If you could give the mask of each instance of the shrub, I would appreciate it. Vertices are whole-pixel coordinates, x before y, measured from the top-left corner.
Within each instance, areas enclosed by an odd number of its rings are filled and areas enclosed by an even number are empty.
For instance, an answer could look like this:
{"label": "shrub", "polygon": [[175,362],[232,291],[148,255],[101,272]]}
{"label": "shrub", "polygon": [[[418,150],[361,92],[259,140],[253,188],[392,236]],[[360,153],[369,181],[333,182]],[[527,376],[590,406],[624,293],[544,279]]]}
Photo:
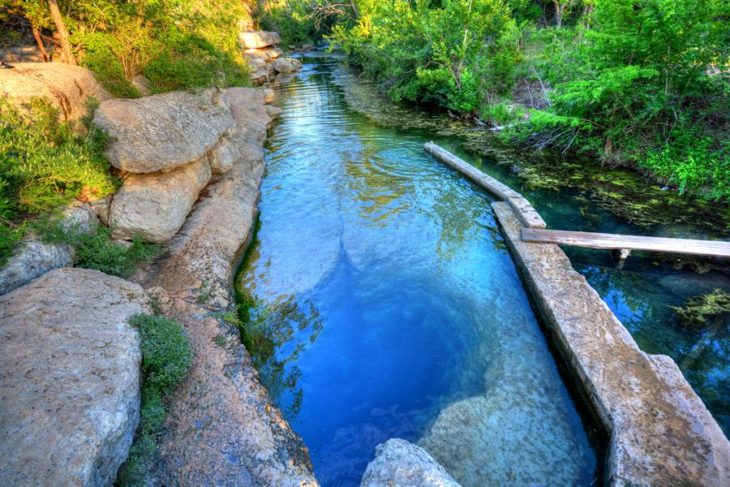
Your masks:
{"label": "shrub", "polygon": [[121,468],[117,481],[120,486],[145,485],[148,471],[157,449],[157,442],[164,426],[166,411],[164,400],[185,376],[192,360],[192,348],[181,326],[176,322],[159,315],[136,315],[129,322],[140,331],[142,347],[142,402],[139,427],[127,461]]}

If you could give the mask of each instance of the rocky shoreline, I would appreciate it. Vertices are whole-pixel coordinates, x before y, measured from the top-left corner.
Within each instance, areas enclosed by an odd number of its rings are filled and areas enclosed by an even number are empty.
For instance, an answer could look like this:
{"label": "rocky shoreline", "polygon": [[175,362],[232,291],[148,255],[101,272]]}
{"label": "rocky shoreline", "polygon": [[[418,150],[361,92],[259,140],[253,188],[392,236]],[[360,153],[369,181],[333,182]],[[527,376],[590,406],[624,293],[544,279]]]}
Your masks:
{"label": "rocky shoreline", "polygon": [[[102,102],[93,122],[112,137],[105,155],[122,176],[123,186],[110,198],[77,208],[94,221],[109,226],[113,237],[123,240],[141,236],[145,241],[165,244],[163,256],[127,281],[97,272],[72,268],[72,248],[29,240],[0,271],[4,280],[0,322],[2,360],[14,362],[0,376],[3,385],[0,451],[5,452],[0,474],[4,486],[53,479],[68,485],[111,485],[128,453],[139,418],[139,336],[127,320],[154,307],[182,324],[194,350],[191,370],[170,401],[166,427],[149,483],[161,485],[316,485],[307,450],[270,400],[240,339],[238,328],[222,316],[235,308],[231,278],[255,225],[260,184],[264,173],[263,146],[267,130],[281,110],[269,104],[275,96],[268,88],[232,88],[191,93],[176,92],[130,100],[110,99],[86,69],[51,63],[27,63],[12,70],[13,83],[3,82],[4,96],[21,106],[30,99],[17,89],[25,72],[48,87],[50,102],[60,107],[65,117],[76,120],[90,96]],[[78,360],[74,351],[88,348],[83,341],[115,343],[116,362],[91,352],[72,369],[63,360]],[[115,414],[116,422],[94,422],[62,442],[63,431],[75,429],[92,414]],[[66,372],[75,374],[80,399],[63,407],[53,405],[69,396]],[[35,322],[42,324],[31,348],[21,330]],[[60,357],[52,340],[65,340],[67,352]],[[27,309],[37,298],[45,300],[37,312]],[[93,450],[75,445],[95,437]],[[111,394],[111,398],[89,389],[95,384]],[[128,369],[129,380],[120,380],[119,368]],[[93,378],[111,366],[116,373]],[[33,445],[49,450],[40,456]],[[114,306],[121,306],[123,313],[113,313]],[[43,352],[34,349],[46,342]],[[109,311],[103,317],[99,305]]]}

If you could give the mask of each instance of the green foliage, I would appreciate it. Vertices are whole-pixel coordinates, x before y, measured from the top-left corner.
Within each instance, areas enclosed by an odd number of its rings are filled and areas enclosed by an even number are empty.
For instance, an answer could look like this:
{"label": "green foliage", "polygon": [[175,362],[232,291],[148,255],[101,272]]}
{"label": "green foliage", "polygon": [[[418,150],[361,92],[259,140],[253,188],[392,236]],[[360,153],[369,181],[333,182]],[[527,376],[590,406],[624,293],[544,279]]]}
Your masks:
{"label": "green foliage", "polygon": [[164,426],[166,411],[164,400],[185,376],[192,360],[192,348],[182,328],[179,324],[160,315],[138,315],[129,320],[131,324],[139,329],[142,345],[142,402],[140,422],[127,462],[121,467],[117,482],[120,486],[133,486],[146,485],[147,475],[157,449],[157,442]]}
{"label": "green foliage", "polygon": [[[213,86],[244,86],[249,84],[248,68],[236,43],[240,21],[250,21],[253,1],[222,0],[216,1],[182,2],[178,0],[142,0],[133,2],[110,0],[58,0],[70,35],[70,39],[80,63],[95,72],[103,86],[116,96],[129,97],[140,96],[130,81],[141,72],[150,79],[152,91],[156,92]],[[50,30],[54,29],[45,0],[29,0],[23,4],[23,12],[33,25]]]}
{"label": "green foliage", "polygon": [[74,250],[74,266],[98,270],[105,273],[125,278],[133,274],[139,264],[150,260],[159,254],[160,247],[152,244],[145,244],[141,239],[135,238],[128,246],[112,241],[110,230],[106,227],[99,227],[91,232],[84,232],[74,228],[66,228],[56,219],[42,219],[33,223],[31,227],[44,241],[52,243],[61,243],[72,246]]}
{"label": "green foliage", "polygon": [[376,2],[371,0],[358,2],[360,16],[357,23],[347,28],[339,26],[333,30],[332,39],[346,50],[354,62],[362,66],[366,73],[380,81],[394,99],[433,104],[461,113],[471,113],[479,109],[488,96],[505,92],[510,87],[512,70],[519,56],[516,49],[517,27],[511,16],[509,7],[501,0],[448,0],[441,2],[396,0],[392,2]]}
{"label": "green foliage", "polygon": [[683,324],[690,327],[696,328],[700,328],[707,325],[708,321],[717,317],[730,316],[730,294],[721,289],[717,289],[708,294],[689,299],[683,308],[673,307]]}
{"label": "green foliage", "polygon": [[99,198],[114,192],[118,183],[109,173],[109,165],[103,154],[106,141],[104,134],[91,127],[84,133],[77,132],[71,123],[60,121],[59,112],[45,101],[33,100],[27,110],[14,108],[6,101],[0,100],[0,262],[5,262],[16,244],[29,228],[28,222],[68,204],[75,199],[86,200]]}

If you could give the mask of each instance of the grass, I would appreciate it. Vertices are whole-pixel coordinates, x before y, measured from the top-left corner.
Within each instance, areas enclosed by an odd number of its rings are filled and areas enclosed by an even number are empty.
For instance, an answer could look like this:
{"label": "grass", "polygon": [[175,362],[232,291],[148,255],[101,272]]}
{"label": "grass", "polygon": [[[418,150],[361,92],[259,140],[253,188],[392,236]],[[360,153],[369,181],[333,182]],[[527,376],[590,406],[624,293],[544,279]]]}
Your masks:
{"label": "grass", "polygon": [[139,426],[127,460],[120,470],[117,480],[117,486],[138,486],[146,484],[151,464],[156,454],[158,441],[163,429],[166,416],[165,400],[186,375],[192,359],[192,348],[181,326],[176,322],[159,315],[136,315],[129,322],[140,331],[142,347],[142,402]]}

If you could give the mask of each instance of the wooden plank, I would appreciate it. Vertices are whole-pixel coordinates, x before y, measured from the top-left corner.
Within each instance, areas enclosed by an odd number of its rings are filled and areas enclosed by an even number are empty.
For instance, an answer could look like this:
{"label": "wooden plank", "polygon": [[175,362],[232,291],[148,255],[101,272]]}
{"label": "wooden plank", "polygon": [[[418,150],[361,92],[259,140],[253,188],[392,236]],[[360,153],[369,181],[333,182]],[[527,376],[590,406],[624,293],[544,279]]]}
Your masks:
{"label": "wooden plank", "polygon": [[523,228],[521,236],[523,241],[530,242],[550,243],[598,249],[607,249],[618,250],[623,249],[709,256],[720,257],[730,257],[730,242],[726,241],[697,240],[639,236],[614,234]]}
{"label": "wooden plank", "polygon": [[521,221],[523,225],[532,228],[546,228],[546,223],[526,198],[508,186],[483,172],[432,142],[424,144],[424,150],[440,161],[451,167],[500,200],[506,201],[513,209]]}

